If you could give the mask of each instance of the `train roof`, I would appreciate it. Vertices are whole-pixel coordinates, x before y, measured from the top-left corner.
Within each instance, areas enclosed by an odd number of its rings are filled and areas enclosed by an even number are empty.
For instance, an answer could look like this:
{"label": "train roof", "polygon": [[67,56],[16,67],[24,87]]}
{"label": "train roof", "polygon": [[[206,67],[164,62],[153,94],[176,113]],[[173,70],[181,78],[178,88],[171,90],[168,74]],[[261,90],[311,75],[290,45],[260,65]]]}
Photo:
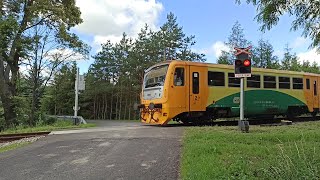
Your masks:
{"label": "train roof", "polygon": [[[155,66],[167,64],[174,63],[184,63],[188,65],[204,66],[209,67],[215,68],[230,69],[234,69],[234,67],[233,65],[219,64],[210,63],[202,62],[197,62],[178,60],[167,60],[169,61],[164,61],[157,64]],[[255,72],[262,72],[279,74],[283,74],[300,75],[305,75],[316,76],[320,76],[320,74],[304,72],[293,71],[283,70],[272,69],[262,68],[254,68],[253,66],[252,71]]]}

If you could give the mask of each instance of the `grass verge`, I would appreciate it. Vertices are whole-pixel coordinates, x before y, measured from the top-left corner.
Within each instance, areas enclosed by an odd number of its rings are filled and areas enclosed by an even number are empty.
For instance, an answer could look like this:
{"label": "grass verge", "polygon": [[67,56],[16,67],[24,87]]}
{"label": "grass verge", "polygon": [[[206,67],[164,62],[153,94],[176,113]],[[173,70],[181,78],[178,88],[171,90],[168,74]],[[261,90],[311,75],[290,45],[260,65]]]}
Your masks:
{"label": "grass verge", "polygon": [[250,133],[242,133],[235,127],[190,127],[186,128],[184,136],[183,145],[181,167],[181,175],[182,179],[274,179],[320,179],[320,156],[319,152],[320,148],[320,122],[309,122],[307,123],[301,123],[290,126],[268,127],[250,126]]}
{"label": "grass verge", "polygon": [[67,129],[84,128],[95,127],[96,125],[92,123],[85,124],[75,125],[70,121],[57,120],[56,122],[50,125],[40,125],[35,127],[31,127],[19,126],[15,128],[5,130],[5,131],[0,132],[0,134],[6,134],[23,133],[37,132],[46,131],[60,130]]}
{"label": "grass verge", "polygon": [[23,142],[19,143],[16,143],[12,144],[2,147],[0,147],[0,153],[11,150],[22,147],[31,143],[32,142]]}

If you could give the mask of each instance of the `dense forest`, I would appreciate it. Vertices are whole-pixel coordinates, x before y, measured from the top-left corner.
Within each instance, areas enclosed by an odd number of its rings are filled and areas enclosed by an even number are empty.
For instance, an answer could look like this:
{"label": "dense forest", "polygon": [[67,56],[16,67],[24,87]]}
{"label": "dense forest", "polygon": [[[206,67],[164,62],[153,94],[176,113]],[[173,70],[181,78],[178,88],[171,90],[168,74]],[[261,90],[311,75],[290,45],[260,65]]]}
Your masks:
{"label": "dense forest", "polygon": [[[177,23],[177,18],[173,13],[169,13],[165,22],[158,31],[151,30],[147,24],[141,30],[135,39],[128,37],[124,31],[121,41],[116,43],[109,41],[101,45],[101,49],[98,53],[90,55],[90,46],[81,41],[77,35],[70,33],[69,29],[81,23],[80,11],[75,5],[74,1],[65,1],[53,3],[49,0],[41,0],[31,4],[26,1],[12,1],[9,7],[0,11],[0,36],[1,42],[0,67],[0,97],[1,101],[0,114],[0,130],[21,125],[35,126],[46,121],[46,115],[73,115],[74,97],[74,87],[77,65],[76,59],[94,59],[93,63],[85,74],[86,84],[86,90],[80,92],[80,109],[78,114],[87,119],[138,119],[138,114],[133,108],[133,104],[139,102],[139,98],[145,69],[156,63],[170,59],[205,62],[207,60],[204,54],[195,52],[192,48],[196,43],[196,38],[192,35],[188,36],[183,32],[183,28]],[[297,56],[288,45],[284,45],[284,53],[281,59],[275,55],[273,47],[267,40],[261,39],[257,42],[252,42],[246,39],[241,26],[239,22],[235,22],[225,43],[231,51],[223,51],[217,62],[223,64],[233,64],[234,57],[233,52],[233,47],[246,47],[252,44],[253,66],[257,67],[320,73],[318,64],[307,61],[300,61]]]}

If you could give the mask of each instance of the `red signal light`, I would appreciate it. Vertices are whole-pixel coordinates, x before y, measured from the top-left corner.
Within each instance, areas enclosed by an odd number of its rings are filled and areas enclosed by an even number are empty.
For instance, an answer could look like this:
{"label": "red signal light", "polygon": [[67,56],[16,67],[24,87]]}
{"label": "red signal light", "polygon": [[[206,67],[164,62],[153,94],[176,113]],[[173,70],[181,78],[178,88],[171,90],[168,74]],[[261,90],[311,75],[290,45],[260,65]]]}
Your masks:
{"label": "red signal light", "polygon": [[251,63],[250,60],[246,59],[247,60],[244,60],[243,64],[245,64],[243,65],[247,67],[250,66]]}

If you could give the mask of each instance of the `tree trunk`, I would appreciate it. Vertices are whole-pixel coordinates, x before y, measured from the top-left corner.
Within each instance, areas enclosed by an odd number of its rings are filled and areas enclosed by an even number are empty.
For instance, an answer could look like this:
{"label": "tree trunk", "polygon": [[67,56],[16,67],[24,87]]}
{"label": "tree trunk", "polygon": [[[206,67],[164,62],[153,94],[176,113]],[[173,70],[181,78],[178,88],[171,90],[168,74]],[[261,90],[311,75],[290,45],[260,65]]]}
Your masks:
{"label": "tree trunk", "polygon": [[131,93],[129,97],[129,102],[128,115],[128,119],[131,120],[131,97],[132,99]]}
{"label": "tree trunk", "polygon": [[93,113],[94,111],[93,115],[93,119],[96,119],[96,95],[95,93],[93,100]]}
{"label": "tree trunk", "polygon": [[10,68],[8,64],[5,68],[4,66],[4,62],[1,56],[0,58],[0,93],[2,104],[4,109],[5,127],[6,128],[14,127],[18,124],[17,119],[16,113],[15,112],[15,108],[16,106],[14,102],[14,98],[16,91],[16,86],[15,82],[11,83],[9,79],[9,76]]}
{"label": "tree trunk", "polygon": [[106,105],[104,113],[104,119],[107,119],[108,105],[108,100],[106,95],[104,96],[105,100],[105,105]]}
{"label": "tree trunk", "polygon": [[123,87],[122,89],[122,84],[120,81],[120,89],[119,94],[120,92],[119,105],[119,110],[118,114],[119,112],[118,120],[122,119],[121,118],[122,110],[122,103],[123,105],[122,98],[122,93],[123,95],[122,91]]}
{"label": "tree trunk", "polygon": [[119,100],[119,96],[117,93],[116,98],[116,106],[115,113],[116,111],[115,121],[118,117],[118,116],[119,110],[118,112],[119,108],[118,106]]}
{"label": "tree trunk", "polygon": [[125,99],[125,103],[124,110],[124,114],[123,112],[124,117],[122,118],[127,119],[127,114],[126,113],[127,109],[127,105],[128,99],[130,97],[126,98]]}
{"label": "tree trunk", "polygon": [[112,92],[110,105],[111,109],[110,111],[110,115],[109,119],[112,120],[113,106],[113,94]]}
{"label": "tree trunk", "polygon": [[[38,109],[38,104],[39,104],[38,100],[39,96],[38,90],[39,80],[38,65],[38,61],[37,57],[34,61],[34,63],[31,76],[34,78],[32,78],[33,82],[32,93],[32,98],[31,111],[29,119],[29,126],[35,126],[36,122],[36,118],[35,116],[36,112]],[[36,53],[37,55],[37,50]]]}

